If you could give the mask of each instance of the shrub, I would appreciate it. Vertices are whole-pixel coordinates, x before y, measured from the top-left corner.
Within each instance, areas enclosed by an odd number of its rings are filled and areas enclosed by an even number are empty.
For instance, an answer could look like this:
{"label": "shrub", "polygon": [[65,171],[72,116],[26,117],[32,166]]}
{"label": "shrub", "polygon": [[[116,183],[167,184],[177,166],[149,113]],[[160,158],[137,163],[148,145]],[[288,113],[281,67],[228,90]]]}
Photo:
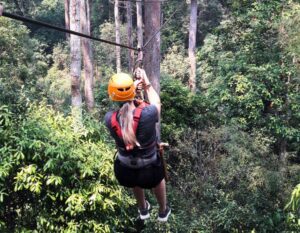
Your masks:
{"label": "shrub", "polygon": [[70,232],[113,232],[125,225],[130,225],[130,220],[125,210],[132,204],[132,200],[117,183],[113,174],[113,155],[112,148],[107,142],[106,132],[103,125],[90,119],[85,119],[84,128],[79,132],[74,132],[71,117],[65,117],[42,103],[41,105],[32,105],[25,117],[15,118],[5,106],[0,108],[0,142],[1,146],[0,155],[0,216],[1,220],[0,225],[2,231],[11,231],[33,230],[51,232],[65,231]]}

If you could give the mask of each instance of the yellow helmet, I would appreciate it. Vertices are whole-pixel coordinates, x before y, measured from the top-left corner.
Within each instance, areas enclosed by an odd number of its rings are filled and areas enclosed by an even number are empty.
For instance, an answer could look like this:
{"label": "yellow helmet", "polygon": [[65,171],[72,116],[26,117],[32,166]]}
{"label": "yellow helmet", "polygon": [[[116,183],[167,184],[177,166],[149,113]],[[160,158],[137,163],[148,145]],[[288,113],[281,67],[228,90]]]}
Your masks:
{"label": "yellow helmet", "polygon": [[109,81],[108,88],[108,93],[112,101],[126,101],[133,100],[135,96],[135,91],[133,79],[128,74],[124,73],[117,73],[112,76]]}

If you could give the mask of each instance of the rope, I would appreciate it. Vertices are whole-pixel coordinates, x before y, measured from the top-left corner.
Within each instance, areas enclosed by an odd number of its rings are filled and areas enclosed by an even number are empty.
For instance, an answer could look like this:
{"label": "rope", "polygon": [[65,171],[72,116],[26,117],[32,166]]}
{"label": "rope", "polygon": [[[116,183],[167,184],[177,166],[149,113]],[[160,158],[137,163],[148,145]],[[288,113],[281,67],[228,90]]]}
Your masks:
{"label": "rope", "polygon": [[2,16],[20,21],[38,25],[49,28],[66,33],[67,33],[90,39],[93,40],[109,44],[125,48],[137,51],[140,51],[136,48],[134,48],[126,45],[120,44],[110,41],[94,37],[81,33],[63,28],[59,27],[43,22],[35,20],[18,15],[13,14],[9,13],[3,11],[3,9],[0,4],[0,17],[2,12]]}
{"label": "rope", "polygon": [[162,25],[154,34],[144,45],[142,49],[143,51],[145,48],[153,39],[166,25],[168,23],[169,23],[174,16],[185,3],[185,1],[182,1],[182,5],[181,3],[177,8],[171,15]]}

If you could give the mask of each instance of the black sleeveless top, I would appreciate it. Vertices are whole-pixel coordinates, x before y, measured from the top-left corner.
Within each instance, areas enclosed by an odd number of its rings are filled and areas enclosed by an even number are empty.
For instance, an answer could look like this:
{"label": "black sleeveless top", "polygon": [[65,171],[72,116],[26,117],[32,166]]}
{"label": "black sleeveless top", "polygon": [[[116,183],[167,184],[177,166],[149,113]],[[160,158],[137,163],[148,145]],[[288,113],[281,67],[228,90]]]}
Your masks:
{"label": "black sleeveless top", "polygon": [[136,135],[137,139],[141,146],[139,147],[135,147],[133,150],[127,151],[124,144],[122,138],[121,140],[111,126],[111,119],[113,111],[106,113],[105,118],[105,123],[111,135],[114,139],[118,148],[119,155],[128,156],[138,156],[143,158],[147,158],[156,153],[156,124],[158,121],[158,113],[157,109],[155,105],[150,105],[145,107],[142,111],[141,115],[137,129]]}

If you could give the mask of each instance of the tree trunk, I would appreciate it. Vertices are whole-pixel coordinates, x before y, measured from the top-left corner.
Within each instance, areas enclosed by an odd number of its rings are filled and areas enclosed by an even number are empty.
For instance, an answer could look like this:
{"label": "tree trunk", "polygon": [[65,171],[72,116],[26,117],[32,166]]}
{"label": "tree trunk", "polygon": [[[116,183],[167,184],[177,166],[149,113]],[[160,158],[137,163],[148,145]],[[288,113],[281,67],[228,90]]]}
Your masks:
{"label": "tree trunk", "polygon": [[[160,52],[160,31],[150,42],[145,49],[145,54],[144,58],[145,70],[155,90],[160,94],[160,59],[161,61]],[[145,3],[147,3],[147,7],[145,7],[145,41],[148,41],[156,32],[160,27],[160,14],[161,8],[159,0],[156,2],[152,0],[145,0]]]}
{"label": "tree trunk", "polygon": [[191,0],[190,9],[190,16],[189,35],[189,47],[188,51],[190,64],[190,73],[189,82],[188,80],[190,90],[194,93],[196,92],[196,43],[197,23],[197,0]]}
{"label": "tree trunk", "polygon": [[[291,84],[292,80],[291,79],[291,75],[286,75],[288,76],[284,78],[286,81],[284,86],[285,88],[284,104],[282,109],[282,113],[280,113],[284,115],[281,116],[284,121],[284,124],[287,126],[291,125],[290,124],[292,112],[291,111],[290,102],[289,91],[291,88]],[[281,167],[281,170],[284,171],[286,170],[287,162],[287,150],[288,142],[286,136],[283,136],[283,135],[278,139],[279,155]],[[285,67],[285,65],[286,64],[282,63],[281,68]]]}
{"label": "tree trunk", "polygon": [[[65,2],[65,28],[69,30],[70,30],[70,11],[69,13],[70,7],[70,0],[65,0],[64,4]],[[69,42],[70,36],[67,32],[66,34],[66,38]]]}
{"label": "tree trunk", "polygon": [[142,48],[143,44],[143,27],[142,10],[142,2],[137,1],[136,4],[137,20],[137,40],[138,48]]}
{"label": "tree trunk", "polygon": [[[72,107],[80,114],[82,102],[82,99],[80,90],[80,86],[81,62],[80,39],[80,37],[71,34],[70,36],[70,40],[71,62],[70,66],[71,80],[71,87],[72,103]],[[70,0],[70,29],[77,32],[80,32],[80,0]],[[81,117],[81,116],[76,113],[77,116]]]}
{"label": "tree trunk", "polygon": [[284,168],[286,164],[287,145],[287,141],[285,137],[284,139],[283,137],[279,139],[278,142],[279,146],[278,144],[279,150],[279,156],[281,164],[281,166],[282,164]]}
{"label": "tree trunk", "polygon": [[[116,43],[120,44],[120,27],[119,10],[119,0],[115,0],[114,9],[115,23],[115,27]],[[121,72],[121,48],[118,46],[116,46],[116,65],[117,73]]]}
{"label": "tree trunk", "polygon": [[[161,61],[160,52],[160,32],[150,41],[145,49],[144,60],[144,67],[147,75],[152,85],[159,95],[160,93],[160,59]],[[146,43],[160,28],[161,9],[161,5],[159,1],[145,0],[146,5],[145,10],[145,39]],[[160,122],[157,126],[157,132],[158,140],[160,140]]]}
{"label": "tree trunk", "polygon": [[[132,14],[131,9],[132,11],[132,5],[130,1],[129,0],[126,4],[127,12],[127,24],[128,46],[133,47],[132,27]],[[133,67],[134,55],[134,51],[132,50],[128,50],[128,68],[131,73],[133,72]]]}
{"label": "tree trunk", "polygon": [[0,16],[2,16],[4,8],[2,3],[0,3]]}
{"label": "tree trunk", "polygon": [[[94,107],[94,101],[93,88],[94,78],[93,61],[92,44],[91,40],[86,38],[82,38],[82,50],[83,58],[84,70],[85,84],[84,88],[85,100],[87,107],[88,111],[92,111]],[[90,29],[90,8],[89,1],[83,0],[81,0],[80,20],[81,28],[82,33],[89,35],[91,34]]]}

